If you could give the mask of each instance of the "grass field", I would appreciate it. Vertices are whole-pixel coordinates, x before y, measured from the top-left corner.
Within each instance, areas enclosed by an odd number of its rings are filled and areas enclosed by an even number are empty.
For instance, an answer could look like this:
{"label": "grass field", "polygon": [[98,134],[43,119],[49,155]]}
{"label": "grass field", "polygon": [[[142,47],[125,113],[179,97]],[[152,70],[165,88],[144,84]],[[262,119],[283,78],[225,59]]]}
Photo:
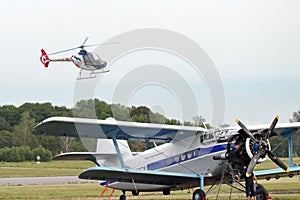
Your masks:
{"label": "grass field", "polygon": [[[87,183],[74,183],[66,184],[44,185],[29,185],[7,186],[0,186],[0,199],[104,199],[108,199],[108,196],[111,190],[110,189],[106,192],[104,197],[100,198],[99,195],[103,188],[98,185],[98,183],[91,182]],[[67,161],[65,162],[51,162],[38,164],[29,162],[21,163],[0,163],[0,177],[17,177],[40,176],[59,176],[72,175],[76,176],[86,168],[94,166],[94,164],[90,162],[80,161]],[[263,180],[258,181],[265,186],[271,194],[272,198],[277,200],[282,199],[286,200],[291,199],[295,200],[300,198],[300,180],[298,176],[293,177],[295,178],[281,178],[278,180],[274,180],[269,181]],[[192,193],[192,189],[189,194],[187,189],[182,191],[177,191],[171,192],[171,195],[167,196],[163,196],[161,192],[149,193],[141,193],[139,197],[133,196],[128,192],[128,199],[145,199],[149,200],[168,199],[191,199]],[[221,187],[222,193],[219,194],[219,199],[228,199],[229,195],[227,186],[223,185]],[[277,167],[270,161],[267,161],[262,164],[258,165],[256,169],[264,169]],[[245,199],[244,194],[236,192],[234,193],[235,199]],[[121,192],[116,191],[113,195],[112,200],[117,200]],[[210,199],[215,199],[216,193],[213,193],[207,197]],[[298,158],[293,161],[296,163],[300,163],[300,159]]]}
{"label": "grass field", "polygon": [[90,167],[94,167],[96,165],[91,162],[87,161],[54,161],[50,162],[42,162],[39,164],[34,163],[36,162],[4,162],[0,163],[0,178],[21,177],[31,177],[54,176],[76,176],[86,169]]}

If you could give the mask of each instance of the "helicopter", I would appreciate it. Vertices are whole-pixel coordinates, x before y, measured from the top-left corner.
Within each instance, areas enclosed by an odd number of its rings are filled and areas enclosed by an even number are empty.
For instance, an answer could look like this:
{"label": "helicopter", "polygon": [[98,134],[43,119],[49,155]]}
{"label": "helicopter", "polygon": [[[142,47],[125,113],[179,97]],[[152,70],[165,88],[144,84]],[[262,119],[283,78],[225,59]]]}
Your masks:
{"label": "helicopter", "polygon": [[[107,44],[112,44],[110,43],[99,44],[89,45],[85,45],[88,39],[88,37],[87,37],[80,46],[73,48],[56,52],[49,54],[47,54],[45,50],[41,49],[42,56],[41,54],[40,59],[40,60],[46,69],[48,67],[50,62],[73,62],[73,63],[76,67],[80,68],[79,78],[77,78],[77,80],[95,78],[96,74],[109,72],[109,70],[105,70],[103,69],[107,66],[107,62],[102,60],[100,56],[97,53],[93,52],[88,52],[83,48],[88,47],[89,47]],[[71,57],[59,58],[49,58],[49,56],[66,52],[76,50],[76,49],[80,49],[80,50],[77,55],[72,55]],[[86,77],[82,77],[81,74],[82,70],[85,70],[90,71],[90,76]]]}

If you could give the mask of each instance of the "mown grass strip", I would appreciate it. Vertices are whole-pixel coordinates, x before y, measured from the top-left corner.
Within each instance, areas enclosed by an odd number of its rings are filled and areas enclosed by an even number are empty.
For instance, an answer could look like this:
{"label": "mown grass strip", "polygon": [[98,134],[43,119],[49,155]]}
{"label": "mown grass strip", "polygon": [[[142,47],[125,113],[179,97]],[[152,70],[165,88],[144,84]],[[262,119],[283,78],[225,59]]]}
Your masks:
{"label": "mown grass strip", "polygon": [[[61,199],[77,199],[106,200],[112,189],[109,189],[101,199],[99,195],[102,189],[96,181],[92,183],[74,183],[66,184],[44,185],[30,185],[8,186],[0,186],[0,199],[52,199],[56,200]],[[269,191],[270,195],[272,196],[273,200],[294,200],[299,199],[300,190],[299,177],[295,177],[293,178],[280,178],[279,180],[267,181],[260,181]],[[163,196],[161,192],[156,192],[146,193],[142,192],[139,197],[133,196],[128,191],[127,194],[128,200],[135,200],[139,199],[152,200],[168,199],[173,200],[187,200],[191,199],[193,190],[188,191],[188,190],[179,191],[172,191],[170,196]],[[226,186],[222,185],[222,191],[219,195],[220,199],[228,199],[229,195],[229,190]],[[232,199],[245,199],[245,193],[236,193],[236,190],[234,194]],[[116,191],[113,195],[112,200],[116,200],[119,199],[120,191]],[[214,199],[216,194],[215,193],[208,195],[209,199]]]}

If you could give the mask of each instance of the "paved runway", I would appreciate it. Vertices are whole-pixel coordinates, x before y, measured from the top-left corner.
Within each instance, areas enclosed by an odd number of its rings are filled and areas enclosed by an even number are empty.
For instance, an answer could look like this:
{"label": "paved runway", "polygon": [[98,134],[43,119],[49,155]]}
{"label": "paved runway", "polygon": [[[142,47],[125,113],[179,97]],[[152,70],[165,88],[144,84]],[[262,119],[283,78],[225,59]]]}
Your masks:
{"label": "paved runway", "polygon": [[37,184],[55,184],[70,183],[81,182],[85,182],[88,180],[84,180],[80,179],[76,176],[57,176],[55,177],[33,177],[15,178],[0,178],[0,185],[18,185]]}

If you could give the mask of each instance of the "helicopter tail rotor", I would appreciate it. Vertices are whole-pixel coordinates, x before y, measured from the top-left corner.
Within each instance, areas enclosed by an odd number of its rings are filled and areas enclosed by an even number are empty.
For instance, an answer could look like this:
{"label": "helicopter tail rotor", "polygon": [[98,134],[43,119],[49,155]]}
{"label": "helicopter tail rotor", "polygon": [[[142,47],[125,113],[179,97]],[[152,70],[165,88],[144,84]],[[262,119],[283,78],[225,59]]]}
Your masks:
{"label": "helicopter tail rotor", "polygon": [[45,51],[46,50],[41,49],[42,56],[41,54],[40,59],[40,60],[46,69],[48,67],[51,60],[50,59]]}

